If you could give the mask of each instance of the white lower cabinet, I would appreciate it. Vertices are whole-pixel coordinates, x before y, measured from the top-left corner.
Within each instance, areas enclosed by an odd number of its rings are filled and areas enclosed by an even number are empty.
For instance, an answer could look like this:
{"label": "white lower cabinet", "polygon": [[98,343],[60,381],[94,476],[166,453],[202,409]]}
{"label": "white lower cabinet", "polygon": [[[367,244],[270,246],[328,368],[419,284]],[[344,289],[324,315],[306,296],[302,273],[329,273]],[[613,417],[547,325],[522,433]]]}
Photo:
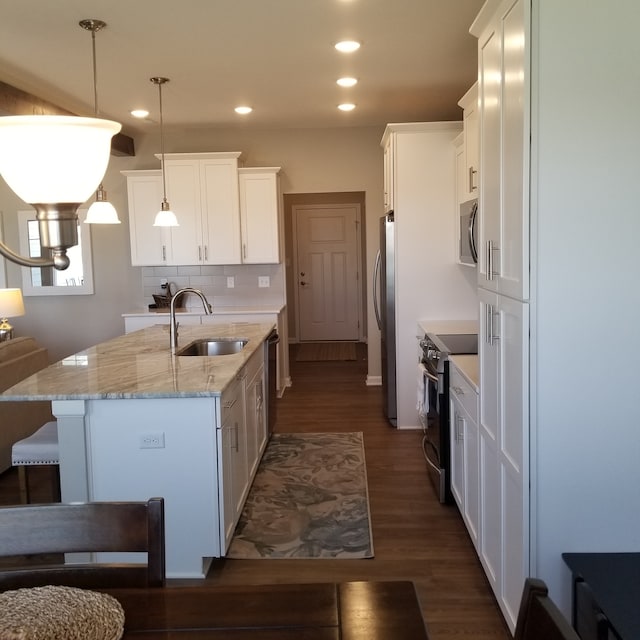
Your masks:
{"label": "white lower cabinet", "polygon": [[528,440],[525,436],[528,419],[528,405],[529,363],[527,346],[529,338],[529,304],[479,288],[480,320],[478,343],[480,367],[479,433],[480,457],[480,510],[479,555],[504,616],[511,629],[515,628],[524,579],[529,575],[529,474]]}
{"label": "white lower cabinet", "polygon": [[453,363],[450,372],[450,418],[451,430],[450,434],[451,466],[451,490],[475,547],[478,548],[479,510],[479,441],[477,421],[477,413],[478,395],[475,389]]}
{"label": "white lower cabinet", "polygon": [[248,475],[244,397],[244,374],[240,374],[221,396],[221,425],[218,431],[218,485],[219,495],[221,552],[226,553],[230,543],[248,491]]}
{"label": "white lower cabinet", "polygon": [[228,549],[254,477],[267,442],[266,415],[264,404],[264,350],[260,349],[254,354],[222,395],[220,405],[220,427],[217,434],[218,450],[218,478],[219,488],[221,552],[223,556]]}

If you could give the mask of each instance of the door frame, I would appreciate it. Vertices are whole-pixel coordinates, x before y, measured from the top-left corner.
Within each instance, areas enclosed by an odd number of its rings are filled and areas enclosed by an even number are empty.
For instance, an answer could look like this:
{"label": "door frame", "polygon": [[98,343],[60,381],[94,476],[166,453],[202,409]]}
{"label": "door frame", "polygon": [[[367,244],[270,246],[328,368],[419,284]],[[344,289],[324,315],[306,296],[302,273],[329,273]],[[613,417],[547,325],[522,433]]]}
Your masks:
{"label": "door frame", "polygon": [[[289,331],[294,334],[289,336],[289,343],[298,343],[300,334],[299,305],[299,295],[296,278],[298,273],[297,226],[295,213],[294,209],[299,207],[320,209],[331,207],[357,207],[356,218],[357,231],[356,235],[357,295],[358,341],[366,342],[367,329],[364,315],[366,290],[363,279],[366,275],[364,247],[365,222],[366,218],[364,208],[365,192],[338,192],[331,193],[285,194],[286,212],[289,222],[290,236],[287,243],[291,249],[287,253],[292,256],[292,265],[287,264],[286,276],[289,301],[293,299],[293,308],[289,314]],[[293,326],[295,331],[291,332]]]}

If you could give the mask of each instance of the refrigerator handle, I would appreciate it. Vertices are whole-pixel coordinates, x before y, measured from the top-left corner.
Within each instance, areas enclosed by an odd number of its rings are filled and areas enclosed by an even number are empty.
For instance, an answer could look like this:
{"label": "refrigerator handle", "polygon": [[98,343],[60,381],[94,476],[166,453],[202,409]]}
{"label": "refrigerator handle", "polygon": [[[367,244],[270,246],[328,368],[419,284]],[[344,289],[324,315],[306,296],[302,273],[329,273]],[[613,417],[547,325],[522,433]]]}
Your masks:
{"label": "refrigerator handle", "polygon": [[380,250],[378,250],[375,261],[372,290],[373,292],[373,302],[376,319],[379,330],[382,330],[382,325],[380,313],[378,305],[377,288],[381,258],[381,254]]}

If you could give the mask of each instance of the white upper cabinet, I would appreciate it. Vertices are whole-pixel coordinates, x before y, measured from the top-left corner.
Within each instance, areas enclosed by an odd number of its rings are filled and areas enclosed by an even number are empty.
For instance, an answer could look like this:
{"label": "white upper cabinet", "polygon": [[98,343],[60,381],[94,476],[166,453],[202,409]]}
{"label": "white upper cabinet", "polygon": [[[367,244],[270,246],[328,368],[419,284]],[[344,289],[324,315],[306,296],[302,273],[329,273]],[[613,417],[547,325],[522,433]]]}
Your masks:
{"label": "white upper cabinet", "polygon": [[279,175],[280,167],[262,167],[258,168],[242,168],[238,170],[240,205],[242,257],[242,263],[255,264],[280,263],[281,259],[280,253],[282,226],[282,208],[280,202]]}
{"label": "white upper cabinet", "polygon": [[163,195],[161,170],[138,170],[136,171],[122,171],[127,180],[130,240],[131,248],[131,265],[136,266],[151,266],[168,264],[171,252],[171,238],[168,228],[153,227],[155,217],[160,209]]}
{"label": "white upper cabinet", "polygon": [[480,216],[478,270],[479,286],[521,300],[527,300],[529,295],[529,106],[529,87],[528,40],[525,35],[529,20],[525,18],[525,4],[523,0],[504,0],[484,27],[479,37],[478,61],[479,67],[478,94],[480,134],[480,153],[479,210]]}
{"label": "white upper cabinet", "polygon": [[384,155],[383,166],[384,196],[384,213],[388,212],[394,209],[394,153],[393,136],[389,135],[383,143],[383,151]]}
{"label": "white upper cabinet", "polygon": [[180,226],[171,228],[172,250],[170,264],[187,265],[210,264],[237,264],[241,263],[240,246],[240,226],[238,180],[238,164],[239,152],[219,153],[165,154],[165,169],[167,188],[167,195],[171,208],[176,215]]}
{"label": "white upper cabinet", "polygon": [[463,202],[478,196],[479,174],[479,125],[478,102],[478,86],[476,82],[460,100],[458,104],[463,110],[464,158],[464,173],[462,177],[459,194]]}

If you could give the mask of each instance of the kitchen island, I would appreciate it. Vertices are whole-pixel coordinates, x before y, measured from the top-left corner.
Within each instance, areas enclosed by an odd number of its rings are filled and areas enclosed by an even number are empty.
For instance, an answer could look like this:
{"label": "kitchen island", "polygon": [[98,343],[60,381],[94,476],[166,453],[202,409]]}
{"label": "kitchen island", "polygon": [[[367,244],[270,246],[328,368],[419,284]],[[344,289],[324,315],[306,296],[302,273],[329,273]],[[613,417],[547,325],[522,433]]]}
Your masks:
{"label": "kitchen island", "polygon": [[58,421],[59,452],[62,501],[142,500],[161,495],[165,500],[166,557],[167,577],[204,577],[213,558],[224,556],[267,439],[264,390],[264,343],[274,323],[179,326],[179,349],[196,340],[214,338],[247,340],[240,352],[222,356],[172,356],[167,326],[157,325],[115,338],[61,360],[2,393],[1,400],[51,400],[53,412]]}

